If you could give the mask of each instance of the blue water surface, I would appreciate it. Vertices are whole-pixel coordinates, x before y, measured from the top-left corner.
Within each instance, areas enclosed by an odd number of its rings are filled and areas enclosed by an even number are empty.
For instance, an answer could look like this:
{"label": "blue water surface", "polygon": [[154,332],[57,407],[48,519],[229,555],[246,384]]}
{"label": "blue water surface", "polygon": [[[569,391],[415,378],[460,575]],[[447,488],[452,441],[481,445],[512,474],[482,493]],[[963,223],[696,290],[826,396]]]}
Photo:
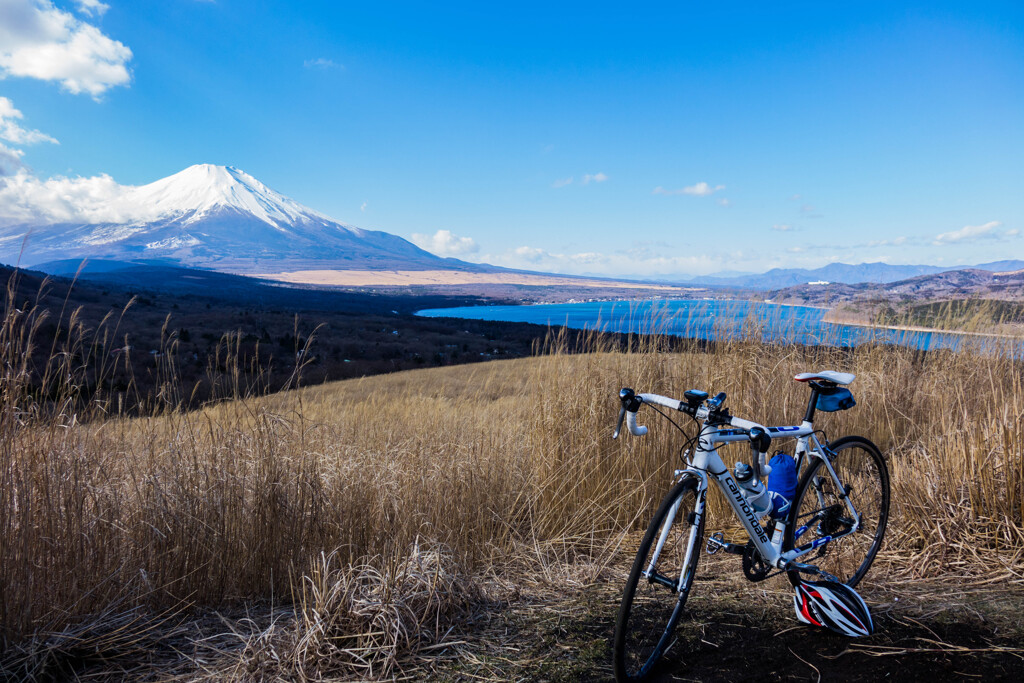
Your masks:
{"label": "blue water surface", "polygon": [[609,332],[657,333],[710,340],[738,339],[750,335],[767,341],[790,342],[813,345],[852,346],[868,342],[900,344],[920,349],[958,348],[967,343],[984,343],[984,338],[947,333],[895,330],[824,322],[825,309],[811,307],[727,300],[640,300],[528,305],[504,305],[461,307],[420,310],[419,316],[530,323]]}

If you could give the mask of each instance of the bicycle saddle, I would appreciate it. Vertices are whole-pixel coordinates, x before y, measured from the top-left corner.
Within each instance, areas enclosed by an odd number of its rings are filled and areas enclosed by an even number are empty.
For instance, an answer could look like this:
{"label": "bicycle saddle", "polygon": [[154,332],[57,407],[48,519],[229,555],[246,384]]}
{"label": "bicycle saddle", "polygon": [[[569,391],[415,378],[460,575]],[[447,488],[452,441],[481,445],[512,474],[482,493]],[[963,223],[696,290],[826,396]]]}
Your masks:
{"label": "bicycle saddle", "polygon": [[805,382],[818,379],[832,382],[838,385],[848,385],[855,379],[855,375],[850,373],[844,373],[832,371],[823,371],[814,373],[806,372],[795,375],[794,380],[801,382]]}

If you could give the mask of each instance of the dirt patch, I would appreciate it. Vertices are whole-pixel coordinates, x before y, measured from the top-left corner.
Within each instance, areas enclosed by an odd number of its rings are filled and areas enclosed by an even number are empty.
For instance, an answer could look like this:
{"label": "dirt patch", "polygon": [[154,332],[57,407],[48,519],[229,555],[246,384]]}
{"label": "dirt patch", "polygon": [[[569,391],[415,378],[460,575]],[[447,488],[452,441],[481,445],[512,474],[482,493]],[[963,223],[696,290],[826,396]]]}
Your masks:
{"label": "dirt patch", "polygon": [[[900,681],[942,681],[956,679],[1019,680],[1024,669],[1024,627],[1021,622],[1024,593],[1012,587],[967,587],[953,578],[923,582],[888,581],[863,589],[875,617],[876,634],[866,639],[850,639],[799,624],[794,616],[788,583],[782,576],[756,585],[739,578],[737,569],[714,560],[697,583],[688,614],[677,631],[679,637],[668,652],[654,679],[658,681],[872,681],[898,677]],[[430,678],[448,680],[612,681],[612,638],[622,583],[617,573],[609,573],[596,582],[569,590],[524,596],[488,629],[501,635],[477,636],[457,663],[430,669]]]}

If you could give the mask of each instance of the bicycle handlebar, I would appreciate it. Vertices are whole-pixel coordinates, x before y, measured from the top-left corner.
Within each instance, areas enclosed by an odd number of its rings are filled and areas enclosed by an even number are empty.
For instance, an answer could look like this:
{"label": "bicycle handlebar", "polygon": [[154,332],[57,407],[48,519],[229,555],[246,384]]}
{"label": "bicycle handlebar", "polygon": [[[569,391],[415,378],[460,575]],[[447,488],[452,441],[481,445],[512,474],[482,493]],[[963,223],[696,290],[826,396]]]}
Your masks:
{"label": "bicycle handlebar", "polygon": [[635,436],[644,436],[648,431],[647,427],[636,424],[637,412],[643,403],[661,406],[676,411],[683,412],[699,420],[707,420],[729,425],[748,432],[750,436],[755,471],[766,474],[772,470],[766,461],[767,452],[770,446],[771,438],[768,428],[758,423],[730,415],[721,407],[727,397],[725,392],[721,392],[711,399],[707,399],[704,406],[697,403],[685,402],[665,396],[651,393],[636,394],[632,389],[624,388],[618,393],[622,405],[613,438],[618,438],[624,417],[629,432]]}
{"label": "bicycle handlebar", "polygon": [[627,411],[626,416],[626,420],[627,426],[631,434],[635,436],[644,436],[648,431],[648,427],[638,425],[636,421],[636,412]]}

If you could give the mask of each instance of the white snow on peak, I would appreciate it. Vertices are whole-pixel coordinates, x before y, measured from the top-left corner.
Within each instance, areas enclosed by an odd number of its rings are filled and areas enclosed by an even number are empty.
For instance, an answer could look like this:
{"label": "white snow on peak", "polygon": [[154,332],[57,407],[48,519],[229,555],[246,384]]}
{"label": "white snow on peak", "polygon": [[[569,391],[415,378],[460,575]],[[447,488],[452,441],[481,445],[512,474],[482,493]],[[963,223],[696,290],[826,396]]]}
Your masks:
{"label": "white snow on peak", "polygon": [[177,249],[201,245],[202,242],[192,235],[187,234],[183,236],[166,238],[158,241],[150,242],[145,244],[145,249],[155,249],[159,250],[172,249]]}
{"label": "white snow on peak", "polygon": [[237,168],[205,164],[191,166],[178,173],[146,185],[128,188],[116,201],[119,214],[132,217],[134,222],[148,222],[188,215],[184,223],[192,223],[217,210],[231,209],[251,215],[275,227],[283,229],[296,223],[309,221],[338,223],[327,216],[302,205],[269,188],[252,176]]}
{"label": "white snow on peak", "polygon": [[[88,178],[53,178],[42,182],[23,169],[0,182],[0,225],[73,223],[136,226],[169,220],[188,225],[214,212],[225,210],[249,215],[283,232],[288,232],[290,227],[329,225],[359,235],[364,234],[360,229],[340,223],[269,188],[251,175],[233,167],[202,164],[189,167],[173,175],[143,186],[122,185],[105,175]],[[112,232],[108,237],[112,240],[119,239]]]}

